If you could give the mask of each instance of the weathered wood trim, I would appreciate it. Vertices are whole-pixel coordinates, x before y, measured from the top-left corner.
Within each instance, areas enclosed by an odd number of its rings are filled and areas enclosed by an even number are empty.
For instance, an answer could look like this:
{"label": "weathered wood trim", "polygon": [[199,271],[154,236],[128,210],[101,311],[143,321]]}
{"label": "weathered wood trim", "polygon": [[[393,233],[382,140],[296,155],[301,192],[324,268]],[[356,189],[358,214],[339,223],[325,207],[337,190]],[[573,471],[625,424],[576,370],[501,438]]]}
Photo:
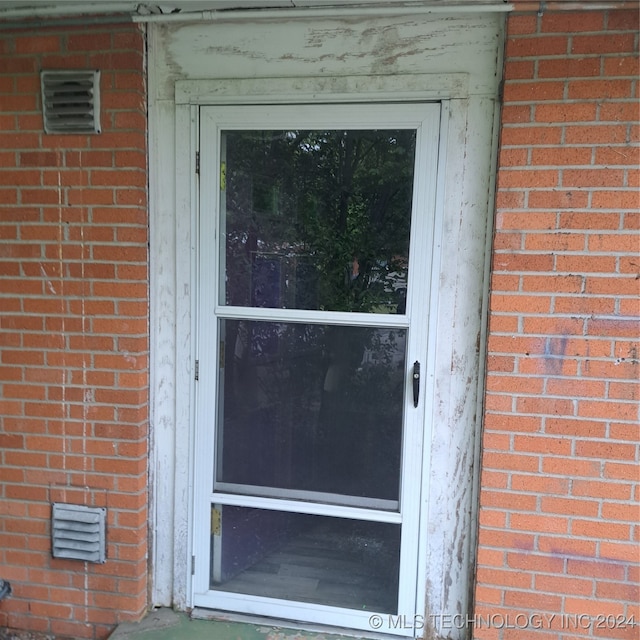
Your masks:
{"label": "weathered wood trim", "polygon": [[175,104],[287,104],[294,100],[298,104],[316,104],[320,102],[402,102],[429,101],[454,98],[466,98],[469,94],[469,78],[467,73],[443,74],[414,74],[399,76],[348,76],[202,80],[187,80],[175,81]]}
{"label": "weathered wood trim", "polygon": [[[195,222],[193,189],[196,184],[193,154],[197,140],[193,114],[201,104],[242,104],[392,101],[449,101],[448,141],[442,155],[446,170],[439,188],[444,231],[441,240],[441,257],[434,264],[432,309],[424,325],[437,331],[429,348],[434,359],[432,384],[435,399],[425,422],[425,496],[436,488],[429,510],[422,515],[420,569],[417,610],[440,616],[468,611],[473,568],[478,447],[479,443],[483,343],[486,303],[486,246],[490,246],[491,190],[496,144],[494,127],[500,71],[501,26],[497,18],[479,15],[410,20],[321,21],[312,25],[286,23],[291,39],[282,42],[262,25],[149,25],[151,185],[152,335],[154,354],[152,471],[154,475],[154,604],[170,604],[182,609],[190,605],[189,497],[193,480],[187,468],[192,435],[194,334],[192,300]],[[427,637],[463,638],[467,631],[434,627],[423,630]]]}

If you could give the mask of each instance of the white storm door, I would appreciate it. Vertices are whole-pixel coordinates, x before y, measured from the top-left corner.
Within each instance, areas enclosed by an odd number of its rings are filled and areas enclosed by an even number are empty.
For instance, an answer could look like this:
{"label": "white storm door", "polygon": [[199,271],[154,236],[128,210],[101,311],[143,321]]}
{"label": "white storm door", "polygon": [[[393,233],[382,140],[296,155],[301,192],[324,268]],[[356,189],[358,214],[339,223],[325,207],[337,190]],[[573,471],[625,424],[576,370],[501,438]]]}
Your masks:
{"label": "white storm door", "polygon": [[372,104],[200,107],[197,357],[192,600],[193,606],[412,636],[411,622],[416,614],[417,566],[422,474],[428,308],[441,105],[434,103]]}

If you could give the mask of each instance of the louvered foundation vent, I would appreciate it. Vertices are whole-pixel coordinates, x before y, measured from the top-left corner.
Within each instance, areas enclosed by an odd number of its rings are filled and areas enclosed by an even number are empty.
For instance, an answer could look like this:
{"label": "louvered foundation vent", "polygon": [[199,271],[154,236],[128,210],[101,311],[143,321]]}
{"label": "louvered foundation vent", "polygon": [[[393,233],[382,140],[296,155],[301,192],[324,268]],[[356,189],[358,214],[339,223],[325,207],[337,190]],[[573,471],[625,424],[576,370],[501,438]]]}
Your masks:
{"label": "louvered foundation vent", "polygon": [[96,70],[46,70],[41,72],[42,103],[43,111],[44,129],[46,133],[55,134],[65,133],[74,134],[100,133],[100,72]]}
{"label": "louvered foundation vent", "polygon": [[54,503],[52,511],[52,549],[53,557],[69,559],[74,559],[103,564],[106,560],[106,509],[89,507],[69,504]]}

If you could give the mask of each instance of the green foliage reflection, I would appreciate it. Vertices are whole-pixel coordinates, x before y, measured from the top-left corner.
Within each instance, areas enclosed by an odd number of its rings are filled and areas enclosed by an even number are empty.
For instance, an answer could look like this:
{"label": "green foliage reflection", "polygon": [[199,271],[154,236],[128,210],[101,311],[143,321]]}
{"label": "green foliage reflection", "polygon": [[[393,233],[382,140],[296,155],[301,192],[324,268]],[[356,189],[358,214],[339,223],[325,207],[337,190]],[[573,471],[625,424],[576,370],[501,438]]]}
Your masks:
{"label": "green foliage reflection", "polygon": [[416,131],[410,130],[297,131],[234,131],[223,134],[226,138],[226,289],[224,302],[232,305],[391,313],[404,311],[404,295],[406,291]]}

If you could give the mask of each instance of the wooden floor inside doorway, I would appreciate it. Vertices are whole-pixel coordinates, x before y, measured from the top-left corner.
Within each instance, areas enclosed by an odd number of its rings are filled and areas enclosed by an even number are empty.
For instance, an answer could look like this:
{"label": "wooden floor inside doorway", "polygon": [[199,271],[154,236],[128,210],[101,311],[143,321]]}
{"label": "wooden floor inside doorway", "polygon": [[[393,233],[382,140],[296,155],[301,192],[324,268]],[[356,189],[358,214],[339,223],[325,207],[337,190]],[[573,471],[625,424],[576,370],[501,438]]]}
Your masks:
{"label": "wooden floor inside doorway", "polygon": [[300,535],[227,582],[213,587],[224,591],[362,610],[390,613],[395,613],[397,606],[397,579],[390,570],[388,560],[382,550],[380,541],[372,539],[357,541],[359,548],[355,553],[353,541],[348,545],[339,534],[317,528]]}

